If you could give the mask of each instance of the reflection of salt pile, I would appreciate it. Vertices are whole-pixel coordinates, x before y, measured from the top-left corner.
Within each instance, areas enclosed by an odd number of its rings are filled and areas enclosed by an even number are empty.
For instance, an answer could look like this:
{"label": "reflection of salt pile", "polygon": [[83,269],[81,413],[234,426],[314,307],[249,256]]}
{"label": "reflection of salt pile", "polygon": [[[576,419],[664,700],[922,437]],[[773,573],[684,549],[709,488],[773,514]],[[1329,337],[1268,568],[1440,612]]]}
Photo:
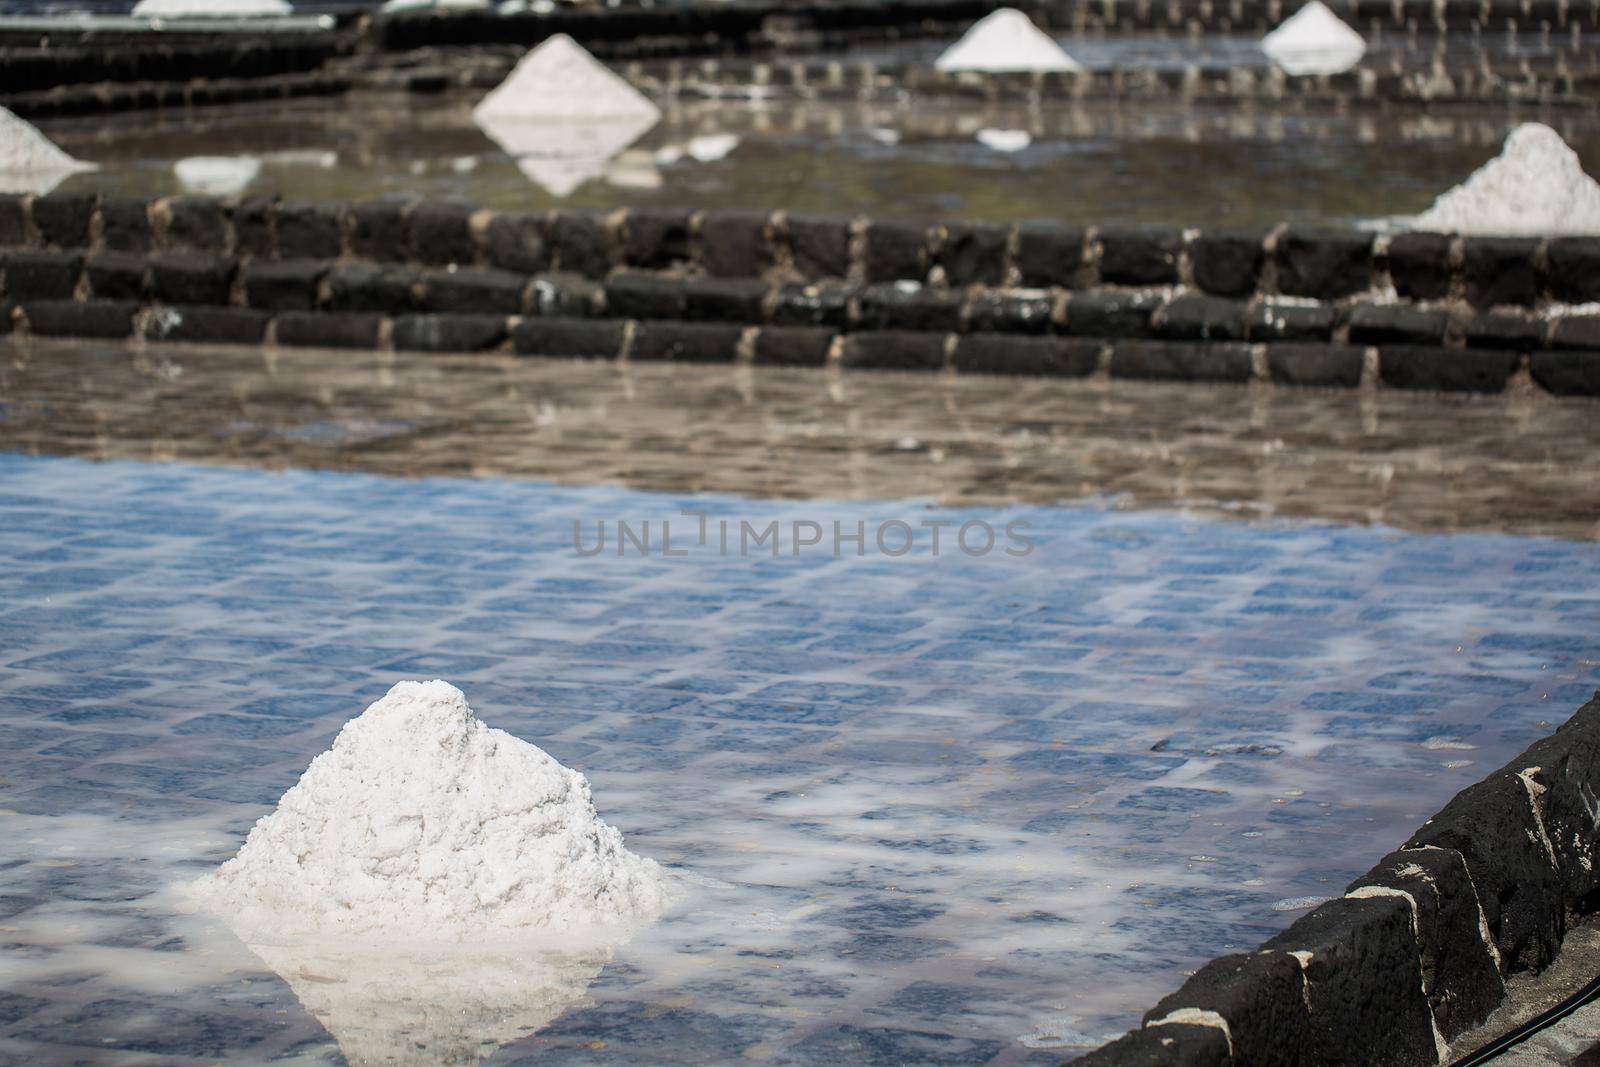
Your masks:
{"label": "reflection of salt pile", "polygon": [[1262,50],[1285,72],[1297,75],[1338,73],[1354,67],[1365,53],[1365,43],[1361,35],[1345,23],[1319,0],[1311,0],[1294,15],[1264,37],[1261,43]]}
{"label": "reflection of salt pile", "polygon": [[500,86],[490,92],[473,111],[474,120],[486,134],[516,159],[523,174],[555,195],[564,197],[605,171],[607,161],[630,145],[659,121],[660,112],[652,101],[600,63],[571,38],[559,33],[528,53]]}
{"label": "reflection of salt pile", "polygon": [[66,154],[35,127],[0,106],[0,192],[45,194],[73,173],[96,169],[95,165],[77,160]]}
{"label": "reflection of salt pile", "polygon": [[502,1046],[542,1029],[582,995],[610,957],[600,946],[577,952],[559,953],[501,946],[499,951],[483,948],[412,954],[336,941],[309,946],[250,945],[252,951],[284,979],[301,1003],[333,1035],[347,1061],[353,1064],[476,1064]]}
{"label": "reflection of salt pile", "polygon": [[979,20],[954,44],[935,60],[936,68],[943,71],[1022,72],[1041,71],[1082,71],[1082,67],[1050,37],[1033,24],[1026,14],[1013,8],[1001,8]]}
{"label": "reflection of salt pile", "polygon": [[275,810],[256,824],[238,855],[224,864],[200,887],[216,906],[266,930],[458,940],[491,931],[619,924],[655,915],[664,905],[663,875],[657,864],[626,851],[620,833],[597,818],[586,779],[538,748],[476,720],[460,691],[442,681],[401,683],[342,729],[330,750],[317,757]]}
{"label": "reflection of salt pile", "polygon": [[135,17],[160,18],[230,18],[282,16],[292,13],[292,6],[284,0],[139,0],[130,13]]}
{"label": "reflection of salt pile", "polygon": [[1517,126],[1507,138],[1501,154],[1478,169],[1461,184],[1440,196],[1429,210],[1411,221],[1412,228],[1449,233],[1478,234],[1600,234],[1600,186],[1585,173],[1577,155],[1553,129],[1535,122]]}

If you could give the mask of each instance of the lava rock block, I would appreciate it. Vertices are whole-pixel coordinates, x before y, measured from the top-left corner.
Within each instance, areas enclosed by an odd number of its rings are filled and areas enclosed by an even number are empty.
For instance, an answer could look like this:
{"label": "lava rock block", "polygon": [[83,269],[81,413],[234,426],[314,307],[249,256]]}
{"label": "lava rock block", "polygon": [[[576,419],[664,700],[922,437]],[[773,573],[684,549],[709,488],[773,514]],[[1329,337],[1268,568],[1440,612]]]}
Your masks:
{"label": "lava rock block", "polygon": [[1600,774],[1600,694],[1577,711],[1556,733],[1536,742],[1506,769],[1524,771],[1533,784],[1547,836],[1555,853],[1564,901],[1571,912],[1589,911],[1600,883],[1600,837],[1593,818],[1593,783]]}
{"label": "lava rock block", "polygon": [[956,225],[948,228],[940,245],[936,261],[944,270],[947,284],[953,287],[963,287],[974,284],[998,285],[1004,281],[1006,252],[1009,234],[1006,228],[993,225]]}
{"label": "lava rock block", "polygon": [[832,285],[798,286],[782,286],[778,291],[772,311],[772,321],[779,325],[844,327],[848,321],[850,290],[844,286]]}
{"label": "lava rock block", "polygon": [[1150,333],[1151,316],[1161,299],[1155,294],[1092,290],[1072,293],[1067,306],[1067,332],[1076,335],[1113,339],[1147,337]]}
{"label": "lava rock block", "polygon": [[685,305],[685,283],[681,278],[647,274],[617,273],[608,278],[604,285],[607,313],[615,317],[641,319],[669,319],[683,317]]}
{"label": "lava rock block", "polygon": [[[10,194],[0,194],[0,246],[11,247],[25,247],[31,243],[30,233],[27,220],[26,202],[23,197]],[[142,210],[143,202],[139,201]]]}
{"label": "lava rock block", "polygon": [[1428,846],[1454,850],[1462,855],[1477,891],[1486,922],[1502,958],[1502,968],[1540,969],[1554,957],[1565,931],[1565,910],[1560,879],[1547,845],[1545,828],[1537,818],[1528,786],[1513,773],[1502,771],[1460,792],[1403,846],[1408,850]]}
{"label": "lava rock block", "polygon": [[431,352],[470,352],[494,349],[507,338],[506,319],[496,316],[482,315],[428,314],[401,316],[394,321],[393,338],[396,350]]}
{"label": "lava rock block", "polygon": [[255,261],[245,264],[241,271],[243,288],[247,305],[253,308],[277,311],[309,311],[317,305],[319,282],[328,269],[327,265],[319,262],[284,260],[280,261]]}
{"label": "lava rock block", "polygon": [[241,200],[233,209],[233,220],[236,254],[257,257],[272,257],[278,254],[274,233],[277,201],[271,198],[258,197]]}
{"label": "lava rock block", "polygon": [[744,278],[760,277],[774,262],[773,250],[769,237],[770,217],[769,213],[746,211],[711,211],[701,216],[698,225],[698,245],[699,261],[707,273],[713,277]]}
{"label": "lava rock block", "polygon": [[927,251],[927,234],[921,226],[903,222],[875,220],[868,224],[865,235],[865,261],[866,277],[869,282],[890,282],[902,280],[922,282],[928,270]]}
{"label": "lava rock block", "polygon": [[1530,367],[1532,376],[1537,383],[1551,393],[1562,396],[1600,396],[1600,351],[1571,351],[1534,352],[1531,358]]}
{"label": "lava rock block", "polygon": [[580,275],[552,273],[535,278],[532,292],[533,312],[539,315],[561,317],[581,317],[594,314],[604,290],[600,284]]}
{"label": "lava rock block", "polygon": [[1496,959],[1482,935],[1479,899],[1462,855],[1441,848],[1393,852],[1348,887],[1347,894],[1375,886],[1407,893],[1415,903],[1422,983],[1439,1030],[1449,1040],[1482,1022],[1502,1001],[1505,990]]}
{"label": "lava rock block", "polygon": [[417,204],[409,216],[409,238],[411,254],[417,261],[428,264],[466,266],[477,259],[477,248],[470,229],[471,209],[461,205],[430,202]]}
{"label": "lava rock block", "polygon": [[1249,309],[1247,323],[1247,335],[1251,341],[1326,341],[1330,339],[1337,321],[1337,310],[1331,305],[1321,304],[1313,305],[1271,304],[1262,302]]}
{"label": "lava rock block", "polygon": [[860,322],[863,329],[955,332],[961,328],[962,294],[951,290],[898,284],[871,285],[862,291],[859,301]]}
{"label": "lava rock block", "polygon": [[732,362],[736,357],[743,330],[740,326],[705,323],[690,323],[670,321],[648,321],[638,323],[629,358],[640,360],[666,360],[682,362]]}
{"label": "lava rock block", "polygon": [[82,257],[75,253],[39,252],[11,252],[4,256],[5,290],[7,298],[12,302],[31,301],[68,300],[73,297],[82,268]]}
{"label": "lava rock block", "polygon": [[1173,284],[1179,280],[1178,260],[1183,246],[1183,233],[1173,230],[1138,229],[1130,230],[1112,229],[1100,232],[1099,241],[1101,252],[1099,268],[1102,281],[1112,284],[1143,286]]}
{"label": "lava rock block", "polygon": [[1019,227],[1017,261],[1023,285],[1034,287],[1070,287],[1075,284],[1084,259],[1084,234],[1083,230],[1048,222],[1026,222]]}
{"label": "lava rock block", "polygon": [[351,249],[354,255],[381,262],[399,262],[406,259],[409,245],[407,216],[412,206],[409,202],[395,201],[378,201],[354,205],[349,209],[352,220],[351,231]]}
{"label": "lava rock block", "polygon": [[302,203],[283,203],[277,207],[277,246],[280,257],[294,259],[335,259],[341,254],[340,209],[334,205]]}
{"label": "lava rock block", "polygon": [[1503,391],[1511,375],[1520,363],[1519,353],[1485,349],[1447,349],[1430,347],[1386,346],[1380,349],[1379,374],[1384,384],[1398,388],[1491,393]]}
{"label": "lava rock block", "polygon": [[1349,322],[1349,340],[1362,344],[1386,344],[1439,345],[1443,340],[1448,323],[1445,313],[1438,311],[1426,311],[1400,305],[1361,304],[1352,310]]}
{"label": "lava rock block", "polygon": [[841,365],[853,369],[938,370],[944,368],[946,335],[939,333],[921,333],[909,331],[868,331],[844,336]]}
{"label": "lava rock block", "polygon": [[326,314],[322,313],[290,311],[277,316],[274,321],[276,341],[281,345],[353,349],[375,349],[379,340],[382,317],[376,314],[358,313]]}
{"label": "lava rock block", "polygon": [[1263,246],[1264,234],[1257,232],[1218,232],[1201,234],[1191,245],[1191,254],[1196,285],[1206,292],[1222,296],[1246,296],[1256,291],[1265,257]]}
{"label": "lava rock block", "polygon": [[1238,1062],[1231,1054],[1228,1039],[1220,1029],[1208,1026],[1172,1023],[1135,1030],[1112,1042],[1073,1060],[1074,1067],[1231,1067]]}
{"label": "lava rock block", "polygon": [[1303,966],[1310,1011],[1298,1063],[1432,1063],[1437,1061],[1430,1007],[1422,990],[1420,965],[1410,906],[1398,897],[1386,896],[1366,899],[1344,898],[1326,902],[1262,946],[1281,953],[1310,952]]}
{"label": "lava rock block", "polygon": [[1333,231],[1296,230],[1290,229],[1279,237],[1274,257],[1278,268],[1278,288],[1286,294],[1324,299],[1335,299],[1370,288],[1372,278],[1372,238],[1361,234]]}
{"label": "lava rock block", "polygon": [[560,271],[595,279],[603,278],[610,268],[609,237],[604,217],[594,212],[564,211],[556,212],[551,222],[550,231],[556,262]]}
{"label": "lava rock block", "polygon": [[1452,238],[1446,235],[1429,233],[1404,233],[1392,238],[1388,247],[1387,258],[1391,279],[1398,294],[1407,300],[1428,300],[1442,298],[1449,294],[1452,275],[1451,256]]}
{"label": "lava rock block", "polygon": [[1589,350],[1600,349],[1600,316],[1564,316],[1555,320],[1550,329],[1549,342],[1553,348],[1575,348]]}
{"label": "lava rock block", "polygon": [[826,327],[766,327],[757,332],[753,352],[753,362],[762,365],[797,366],[822,366],[826,363],[836,332]]}
{"label": "lava rock block", "polygon": [[1539,244],[1537,239],[1472,237],[1464,241],[1467,300],[1477,307],[1508,305],[1533,306],[1538,295],[1538,279],[1534,264],[1534,254]]}
{"label": "lava rock block", "polygon": [[1552,298],[1561,302],[1577,304],[1600,301],[1600,238],[1569,237],[1552,239],[1547,248],[1546,287]]}
{"label": "lava rock block", "polygon": [[849,271],[850,249],[850,220],[845,216],[794,214],[786,217],[784,229],[795,269],[802,276],[809,279],[833,278],[844,279]]}
{"label": "lava rock block", "polygon": [[1309,1039],[1311,1021],[1305,1001],[1305,984],[1300,963],[1282,951],[1220,956],[1207,964],[1144,1015],[1146,1025],[1184,1009],[1214,1012],[1227,1021],[1235,1054],[1240,1061],[1271,1067],[1295,1067],[1302,1062],[1302,1052]]}
{"label": "lava rock block", "polygon": [[1537,318],[1525,315],[1491,313],[1478,316],[1468,322],[1464,328],[1464,340],[1468,347],[1479,348],[1494,348],[1527,352],[1542,346],[1544,337],[1544,324]]}
{"label": "lava rock block", "polygon": [[1285,385],[1353,388],[1360,384],[1364,360],[1364,349],[1355,346],[1308,343],[1274,343],[1267,346],[1267,365],[1272,381]]}
{"label": "lava rock block", "polygon": [[544,215],[532,213],[496,213],[490,220],[486,229],[487,257],[490,265],[498,269],[528,274],[538,273],[548,268],[550,259],[545,237],[546,221]]}
{"label": "lava rock block", "polygon": [[521,274],[495,270],[457,270],[453,271],[430,271],[424,277],[424,305],[428,310],[465,314],[510,315],[522,311],[524,292],[530,281]]}
{"label": "lava rock block", "polygon": [[1075,338],[1026,336],[1000,333],[972,333],[958,337],[954,357],[955,370],[967,373],[1064,377],[1085,377],[1098,368],[1101,343],[1095,340]]}
{"label": "lava rock block", "polygon": [[164,201],[167,220],[165,231],[165,243],[167,247],[179,250],[219,253],[225,250],[227,238],[226,222],[221,205],[213,198],[198,196],[177,196]]}
{"label": "lava rock block", "polygon": [[229,307],[200,306],[168,308],[150,315],[144,335],[151,340],[229,344],[258,345],[263,341],[271,313],[249,309]]}
{"label": "lava rock block", "polygon": [[150,293],[156,300],[169,304],[204,305],[220,305],[228,303],[235,267],[232,261],[223,257],[189,253],[166,253],[150,261]]}
{"label": "lava rock block", "polygon": [[141,256],[110,252],[90,256],[84,265],[93,297],[102,300],[142,300],[146,293],[147,261]]}
{"label": "lava rock block", "polygon": [[968,326],[975,332],[1041,334],[1049,331],[1052,323],[1053,301],[1046,293],[999,292],[985,289],[973,296],[969,304]]}
{"label": "lava rock block", "polygon": [[43,336],[74,337],[101,339],[121,339],[133,334],[132,320],[139,307],[138,303],[122,301],[103,301],[44,300],[27,302],[22,307],[32,333]]}
{"label": "lava rock block", "polygon": [[653,270],[673,267],[688,262],[690,255],[690,211],[653,208],[633,208],[628,211],[623,226],[622,234],[624,263],[628,266]]}
{"label": "lava rock block", "polygon": [[82,249],[88,245],[91,223],[97,207],[97,197],[90,195],[50,195],[36,198],[32,204],[32,218],[35,226],[46,245],[66,249]]}
{"label": "lava rock block", "polygon": [[1112,377],[1138,379],[1193,381],[1247,382],[1253,374],[1252,354],[1249,345],[1234,343],[1197,343],[1142,340],[1122,340],[1114,346],[1110,367]]}
{"label": "lava rock block", "polygon": [[684,289],[684,315],[688,320],[731,322],[754,324],[764,321],[764,301],[771,288],[763,281],[743,278],[709,278],[689,280]]}
{"label": "lava rock block", "polygon": [[1191,294],[1178,297],[1166,304],[1158,313],[1159,324],[1158,331],[1162,337],[1175,340],[1210,340],[1231,341],[1244,340],[1246,336],[1245,303],[1221,298]]}
{"label": "lava rock block", "polygon": [[568,357],[615,358],[620,354],[626,333],[625,322],[616,319],[600,320],[576,318],[549,317],[525,319],[514,328],[512,336],[515,352],[525,355]]}
{"label": "lava rock block", "polygon": [[407,270],[363,264],[352,264],[334,268],[327,273],[324,309],[331,311],[368,311],[395,314],[413,307],[413,286],[419,275]]}

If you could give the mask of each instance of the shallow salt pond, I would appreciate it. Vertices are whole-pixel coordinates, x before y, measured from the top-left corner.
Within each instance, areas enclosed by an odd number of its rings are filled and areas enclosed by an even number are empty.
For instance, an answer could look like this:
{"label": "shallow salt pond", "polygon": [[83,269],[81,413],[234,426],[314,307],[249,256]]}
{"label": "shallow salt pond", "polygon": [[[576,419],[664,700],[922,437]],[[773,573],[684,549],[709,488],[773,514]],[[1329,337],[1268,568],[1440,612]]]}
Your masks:
{"label": "shallow salt pond", "polygon": [[[1213,954],[1247,949],[1356,877],[1445,801],[1564,719],[1600,685],[1600,545],[1489,534],[1430,535],[1316,524],[1253,524],[1088,506],[950,510],[909,502],[761,501],[499,480],[423,479],[0,456],[0,916],[0,1052],[23,1060],[74,1055],[328,1062],[344,1051],[466,1063],[498,1046],[497,1062],[1049,1062],[1119,1031]],[[249,952],[221,925],[177,913],[168,887],[225,859],[344,721],[402,678],[441,676],[463,687],[478,714],[589,774],[601,814],[677,875],[677,909],[624,945],[421,947],[398,972],[292,943]],[[820,523],[831,536],[800,554],[719,555],[715,530],[722,519]],[[934,558],[925,521],[1026,521],[1031,554],[963,555],[949,526]],[[919,529],[916,551],[894,559],[874,551],[871,532],[897,518]],[[616,520],[651,521],[657,553],[616,555]],[[867,557],[831,553],[832,522],[868,529]],[[574,522],[589,547],[603,518],[612,550],[588,557],[574,550]],[[663,519],[684,556],[659,555]],[[685,508],[709,516],[704,547]]]}

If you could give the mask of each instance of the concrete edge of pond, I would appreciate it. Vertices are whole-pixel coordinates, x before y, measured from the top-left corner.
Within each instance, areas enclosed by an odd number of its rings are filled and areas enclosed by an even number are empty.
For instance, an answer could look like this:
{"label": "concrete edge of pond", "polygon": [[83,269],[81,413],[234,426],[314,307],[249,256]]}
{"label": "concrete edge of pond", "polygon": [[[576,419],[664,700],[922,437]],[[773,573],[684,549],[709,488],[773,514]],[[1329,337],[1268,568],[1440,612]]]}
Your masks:
{"label": "concrete edge of pond", "polygon": [[1403,844],[1350,884],[1344,895],[1321,905],[1253,952],[1218,957],[1146,1013],[1140,1028],[1074,1062],[1081,1065],[1281,1063],[1439,1064],[1448,1058],[1450,1041],[1480,1026],[1505,999],[1507,975],[1543,969],[1557,958],[1569,921],[1595,911],[1600,883],[1600,698],[1599,692],[1564,724],[1491,775],[1460,792]]}
{"label": "concrete edge of pond", "polygon": [[1494,393],[1527,381],[1559,396],[1600,396],[1600,237],[1483,237],[1280,227],[1247,231],[940,223],[750,211],[672,210],[500,212],[445,202],[295,203],[263,198],[42,196],[0,196],[1,326],[44,336],[691,361],[1052,376],[1238,382]]}

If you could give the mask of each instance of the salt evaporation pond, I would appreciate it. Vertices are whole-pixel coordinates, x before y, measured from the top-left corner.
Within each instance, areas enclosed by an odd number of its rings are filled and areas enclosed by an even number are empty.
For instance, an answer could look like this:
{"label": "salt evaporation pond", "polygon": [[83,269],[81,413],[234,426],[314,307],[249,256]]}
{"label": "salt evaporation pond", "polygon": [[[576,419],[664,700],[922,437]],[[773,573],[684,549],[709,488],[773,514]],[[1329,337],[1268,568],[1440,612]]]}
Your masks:
{"label": "salt evaporation pond", "polygon": [[[775,502],[495,480],[401,478],[3,456],[0,470],[0,844],[6,950],[0,963],[0,1051],[23,1059],[104,1054],[330,1061],[338,1052],[306,1004],[352,1049],[393,1046],[394,985],[332,980],[305,945],[248,954],[226,931],[174,913],[162,888],[215,866],[350,717],[399,678],[448,676],[484,716],[590,776],[601,813],[691,887],[681,907],[615,951],[436,961],[404,986],[419,1002],[476,1008],[424,1022],[419,1057],[470,1059],[504,1041],[496,1062],[849,1062],[1047,1063],[1123,1028],[1209,956],[1248,948],[1345,884],[1452,795],[1561,721],[1600,684],[1600,545],[1483,534],[1436,536],[1315,524],[1254,524],[1085,506],[959,512],[905,503]],[[1024,558],[919,552],[904,558],[728,557],[691,545],[683,558],[575,554],[571,523],[674,518],[684,509],[757,521],[1028,520],[1037,549]],[[497,1031],[483,1019],[499,1009],[523,1013]]]}
{"label": "salt evaporation pond", "polygon": [[[67,151],[103,168],[62,181],[56,192],[158,196],[205,190],[320,201],[447,197],[501,209],[668,207],[862,213],[928,220],[1049,218],[1094,225],[1269,226],[1284,221],[1342,226],[1377,217],[1416,214],[1498,152],[1508,132],[1524,120],[1548,122],[1576,149],[1590,173],[1600,173],[1600,117],[1571,110],[1454,107],[1436,112],[1400,108],[1343,114],[1290,101],[1269,106],[1188,106],[1150,101],[975,105],[935,99],[885,103],[798,101],[667,101],[661,122],[594,168],[594,177],[570,191],[537,185],[470,117],[478,94],[352,94],[331,110],[316,100],[123,117],[110,127],[93,118],[45,121],[40,128]],[[183,183],[180,163],[236,159],[241,182],[225,189]],[[980,130],[1026,131],[1030,144],[1018,152],[995,151],[978,141]]]}

